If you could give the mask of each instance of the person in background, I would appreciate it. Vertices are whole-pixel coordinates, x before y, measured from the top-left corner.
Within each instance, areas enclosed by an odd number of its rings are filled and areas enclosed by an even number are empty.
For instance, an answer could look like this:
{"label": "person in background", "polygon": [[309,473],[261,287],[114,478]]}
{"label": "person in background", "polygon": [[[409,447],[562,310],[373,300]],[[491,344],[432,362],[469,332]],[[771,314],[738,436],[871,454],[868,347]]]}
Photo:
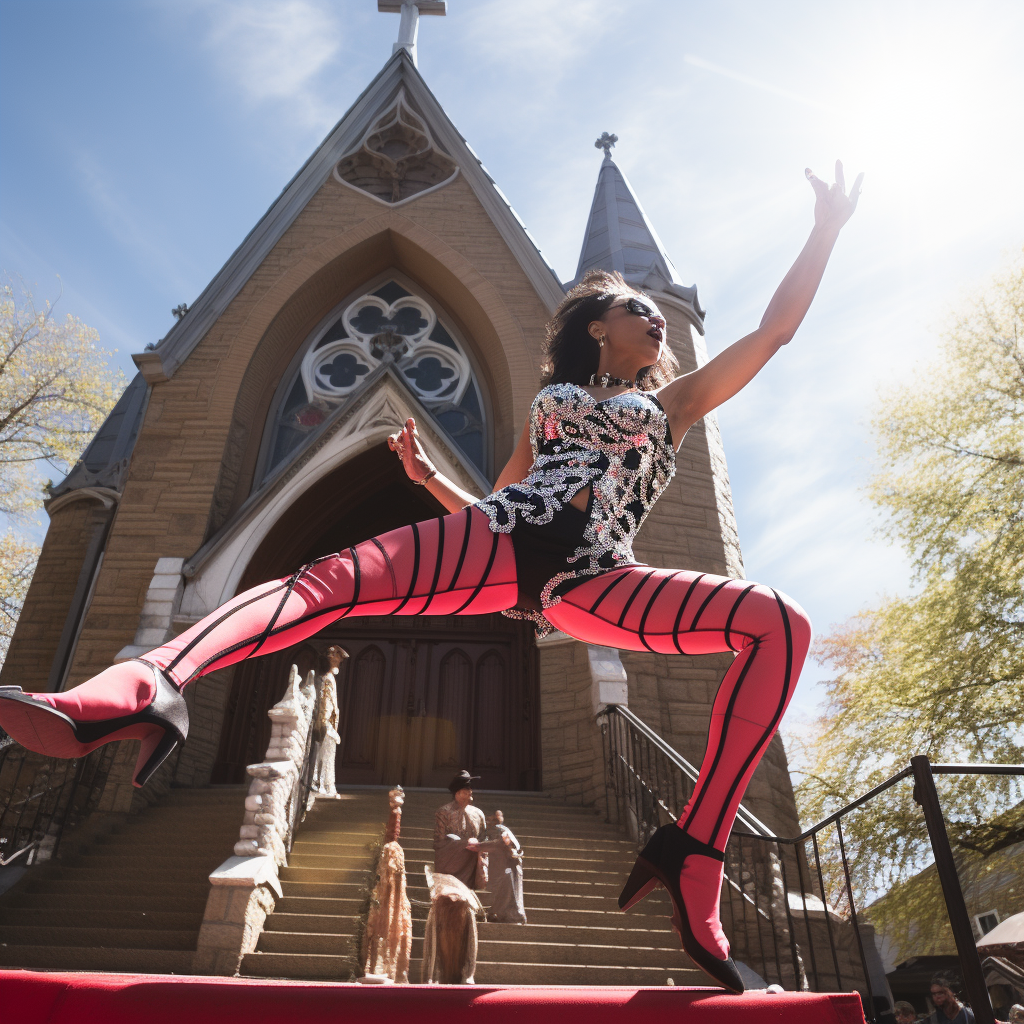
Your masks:
{"label": "person in background", "polygon": [[473,805],[472,781],[480,778],[463,769],[450,781],[448,788],[454,798],[435,812],[434,845],[434,872],[452,875],[472,889],[483,889],[487,882],[487,855],[479,850],[480,841],[486,838],[486,818],[483,811]]}
{"label": "person in background", "polygon": [[905,1000],[901,1000],[894,1003],[893,1013],[895,1018],[896,1024],[913,1024],[917,1019],[917,1012],[912,1004]]}
{"label": "person in background", "polygon": [[1008,1011],[1008,1020],[1009,1024],[1024,1024],[1024,1005],[1018,1004],[1013,1004]]}
{"label": "person in background", "polygon": [[931,1024],[974,1024],[975,1018],[972,1010],[961,1003],[952,988],[952,979],[942,975],[937,975],[931,980],[930,993],[931,999],[936,1008],[934,1012],[926,1019]]}

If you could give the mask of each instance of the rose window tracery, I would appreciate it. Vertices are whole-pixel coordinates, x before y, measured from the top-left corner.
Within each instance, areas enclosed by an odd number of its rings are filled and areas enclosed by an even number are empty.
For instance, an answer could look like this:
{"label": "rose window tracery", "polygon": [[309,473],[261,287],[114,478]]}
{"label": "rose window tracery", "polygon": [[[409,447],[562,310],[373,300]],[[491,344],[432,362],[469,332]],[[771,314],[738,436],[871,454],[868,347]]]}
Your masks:
{"label": "rose window tracery", "polygon": [[392,281],[348,303],[344,309],[308,340],[296,377],[290,384],[275,419],[270,447],[265,462],[264,479],[330,417],[332,410],[359,391],[372,374],[385,364],[392,364],[407,386],[475,465],[485,474],[484,428],[479,388],[466,354],[426,300]]}

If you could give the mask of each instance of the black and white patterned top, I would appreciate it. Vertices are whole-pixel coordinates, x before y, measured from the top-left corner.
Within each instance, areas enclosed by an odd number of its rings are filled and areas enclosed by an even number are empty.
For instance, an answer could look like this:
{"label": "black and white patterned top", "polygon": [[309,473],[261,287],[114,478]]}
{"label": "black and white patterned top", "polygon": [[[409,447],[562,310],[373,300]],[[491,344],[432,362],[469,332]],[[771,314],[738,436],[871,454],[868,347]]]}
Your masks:
{"label": "black and white patterned top", "polygon": [[567,558],[567,569],[550,579],[540,595],[544,609],[559,602],[558,585],[635,562],[631,544],[644,519],[675,473],[675,454],[666,412],[652,393],[627,392],[599,400],[576,384],[554,384],[539,391],[530,412],[530,435],[534,461],[528,476],[520,483],[510,485],[475,504],[488,515],[494,532],[513,533],[518,519],[538,527],[549,523],[576,493],[590,485],[592,491],[581,545]]}

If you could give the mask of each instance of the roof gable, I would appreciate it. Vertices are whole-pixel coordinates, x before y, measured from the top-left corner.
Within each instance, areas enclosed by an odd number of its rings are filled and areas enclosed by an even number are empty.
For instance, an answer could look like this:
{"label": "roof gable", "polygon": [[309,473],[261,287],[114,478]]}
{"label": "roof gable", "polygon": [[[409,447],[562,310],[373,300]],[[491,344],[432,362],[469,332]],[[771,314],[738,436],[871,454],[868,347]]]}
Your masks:
{"label": "roof gable", "polygon": [[457,131],[403,48],[394,55],[303,166],[186,313],[159,343],[132,357],[150,383],[170,378],[218,319],[343,158],[359,150],[381,116],[398,102],[412,106],[443,155],[453,160],[524,271],[543,303],[552,311],[564,295],[562,285],[522,223],[461,134]]}

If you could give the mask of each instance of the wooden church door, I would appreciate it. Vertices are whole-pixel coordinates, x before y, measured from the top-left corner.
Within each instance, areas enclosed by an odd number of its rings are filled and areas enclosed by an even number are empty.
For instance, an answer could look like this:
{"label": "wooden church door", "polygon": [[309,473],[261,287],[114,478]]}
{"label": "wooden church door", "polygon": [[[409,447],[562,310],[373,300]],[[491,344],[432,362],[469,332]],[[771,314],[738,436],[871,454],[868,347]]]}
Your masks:
{"label": "wooden church door", "polygon": [[291,664],[297,664],[301,672],[326,667],[318,653],[337,643],[348,652],[337,679],[340,716],[336,772],[338,785],[355,784],[443,787],[462,767],[481,777],[481,789],[535,789],[540,787],[536,651],[530,626],[497,616],[468,617],[362,618],[335,623],[316,636],[314,641],[238,666],[228,706],[213,782],[244,782],[246,765],[261,760],[270,736],[267,710],[282,697]]}
{"label": "wooden church door", "polygon": [[423,630],[423,619],[415,635],[397,636],[394,621],[386,622],[386,630],[360,629],[357,636],[328,634],[350,653],[337,679],[341,720],[336,769],[338,783],[378,784],[399,781],[408,786],[443,786],[463,767],[480,776],[483,789],[533,788],[540,782],[536,756],[536,677],[533,646],[521,628],[466,629],[465,620],[437,619],[449,627]]}

